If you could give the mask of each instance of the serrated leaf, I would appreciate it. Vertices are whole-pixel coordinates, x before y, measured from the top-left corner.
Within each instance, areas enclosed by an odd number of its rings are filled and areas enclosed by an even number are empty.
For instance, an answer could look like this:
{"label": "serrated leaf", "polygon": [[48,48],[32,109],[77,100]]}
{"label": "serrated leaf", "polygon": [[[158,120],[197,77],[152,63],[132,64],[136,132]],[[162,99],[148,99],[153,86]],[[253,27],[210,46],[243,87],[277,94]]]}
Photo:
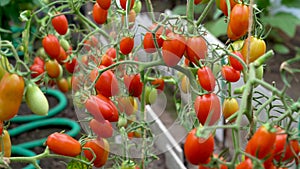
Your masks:
{"label": "serrated leaf", "polygon": [[288,54],[290,51],[285,45],[281,44],[275,44],[273,48],[274,49],[276,53],[283,54]]}
{"label": "serrated leaf", "polygon": [[208,22],[203,26],[215,36],[218,37],[224,35],[226,35],[227,25],[224,20],[226,18],[222,17],[218,19],[213,21]]}
{"label": "serrated leaf", "polygon": [[264,23],[268,24],[273,27],[276,28],[280,29],[290,37],[294,37],[295,33],[296,33],[296,29],[297,25],[300,25],[300,19],[299,19],[293,15],[286,13],[279,13],[273,16],[269,16],[262,18],[263,22]]}
{"label": "serrated leaf", "polygon": [[0,0],[0,6],[5,6],[10,3],[10,0]]}

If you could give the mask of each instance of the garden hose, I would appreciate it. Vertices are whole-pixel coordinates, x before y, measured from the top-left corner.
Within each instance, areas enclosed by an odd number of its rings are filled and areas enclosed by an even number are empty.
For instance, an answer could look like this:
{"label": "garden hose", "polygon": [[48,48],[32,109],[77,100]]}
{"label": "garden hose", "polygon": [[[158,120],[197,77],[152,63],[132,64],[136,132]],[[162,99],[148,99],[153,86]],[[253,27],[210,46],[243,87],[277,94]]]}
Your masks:
{"label": "garden hose", "polygon": [[[26,123],[19,126],[9,130],[8,131],[11,137],[13,137],[37,128],[48,126],[57,126],[65,128],[65,127],[72,128],[65,133],[73,137],[77,136],[81,129],[79,125],[76,121],[66,118],[51,118],[65,109],[67,105],[67,99],[65,95],[61,92],[53,89],[48,88],[44,91],[48,95],[54,96],[58,101],[57,105],[50,109],[47,116],[29,115],[20,115],[15,117],[10,121],[13,123]],[[16,154],[26,156],[34,156],[37,154],[30,150],[35,147],[43,146],[43,145],[47,138],[41,138],[16,145],[12,145],[12,154]],[[22,169],[33,169],[35,168],[31,163]]]}

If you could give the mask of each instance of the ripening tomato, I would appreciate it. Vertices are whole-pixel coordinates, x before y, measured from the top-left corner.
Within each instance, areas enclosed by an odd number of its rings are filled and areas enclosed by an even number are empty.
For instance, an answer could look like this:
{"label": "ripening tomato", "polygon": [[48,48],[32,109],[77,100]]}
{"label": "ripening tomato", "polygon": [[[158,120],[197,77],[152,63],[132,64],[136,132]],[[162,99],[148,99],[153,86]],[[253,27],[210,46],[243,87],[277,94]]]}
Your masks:
{"label": "ripening tomato", "polygon": [[62,133],[55,132],[48,136],[47,141],[46,139],[46,144],[49,148],[52,151],[56,154],[67,156],[75,157],[81,153],[81,145],[77,140],[66,134]]}
{"label": "ripening tomato", "polygon": [[61,92],[65,93],[69,91],[69,84],[66,78],[60,78],[56,80],[56,83],[58,88]]}
{"label": "ripening tomato", "polygon": [[231,66],[227,65],[223,65],[221,71],[221,73],[224,79],[229,82],[237,82],[240,78],[240,71],[236,70]]}
{"label": "ripening tomato", "polygon": [[44,61],[43,59],[37,56],[37,57],[34,58],[33,64],[36,64],[42,67],[44,67],[45,62]]}
{"label": "ripening tomato", "polygon": [[[127,0],[120,0],[120,4],[122,8],[122,9],[126,10],[127,2]],[[133,7],[135,2],[135,0],[131,0],[130,3],[130,11]]]}
{"label": "ripening tomato", "polygon": [[213,153],[214,149],[214,139],[212,135],[211,135],[207,138],[202,137],[204,136],[197,137],[196,134],[197,128],[193,128],[188,134],[186,138],[186,140],[184,144],[184,154],[188,162],[189,162],[194,165],[205,164],[207,164],[209,161],[210,157]]}
{"label": "ripening tomato", "polygon": [[[226,0],[216,0],[217,7],[223,12],[225,16],[228,16],[228,10]],[[230,0],[230,12],[237,3],[235,0]]]}
{"label": "ripening tomato", "polygon": [[188,38],[186,46],[186,54],[185,56],[192,62],[198,65],[200,59],[205,59],[205,58],[207,54],[207,45],[205,39],[201,36],[194,36],[196,37],[192,37]]}
{"label": "ripening tomato", "polygon": [[132,50],[134,46],[134,39],[130,37],[123,37],[120,41],[120,52],[125,55],[128,55]]}
{"label": "ripening tomato", "polygon": [[97,4],[99,3],[95,3],[93,7],[93,15],[94,21],[98,24],[103,24],[105,23],[107,19],[108,11],[102,8]]}
{"label": "ripening tomato", "polygon": [[236,166],[236,169],[253,169],[253,165],[251,159],[249,158],[245,160],[240,163]]}
{"label": "ripening tomato", "polygon": [[213,93],[210,93],[199,96],[197,96],[194,102],[194,108],[198,119],[201,124],[203,125],[207,123],[207,125],[214,125],[220,118],[221,109],[220,105],[220,101],[217,95]]}
{"label": "ripening tomato", "polygon": [[111,0],[96,0],[96,1],[101,8],[105,10],[108,10],[110,8],[111,4]]}
{"label": "ripening tomato", "polygon": [[181,80],[180,86],[183,93],[188,93],[190,90],[190,84],[189,80],[187,76],[183,76]]}
{"label": "ripening tomato", "polygon": [[158,43],[159,38],[157,34],[155,34],[155,38],[153,38],[153,34],[150,32],[146,32],[144,36],[143,43],[144,48],[147,53],[153,53],[156,51],[155,42],[156,39],[158,45],[159,41]]}
{"label": "ripening tomato", "polygon": [[110,48],[108,48],[105,53],[106,54],[113,59],[117,58],[116,57],[116,49],[112,47]]}
{"label": "ripening tomato", "polygon": [[228,24],[227,29],[227,35],[229,39],[234,41],[240,39],[243,35],[244,34],[236,35],[232,32],[232,31],[230,26]]}
{"label": "ripening tomato", "polygon": [[239,110],[239,106],[237,100],[234,98],[226,98],[223,103],[222,110],[223,115],[226,120],[228,118]]}
{"label": "ripening tomato", "polygon": [[65,15],[63,14],[57,13],[57,15],[53,17],[51,21],[52,21],[52,25],[58,34],[59,33],[61,35],[65,35],[67,33],[68,29],[68,21]]}
{"label": "ripening tomato", "polygon": [[164,89],[164,80],[160,78],[156,78],[156,79],[151,82],[151,83],[158,91],[158,93],[162,92]]}
{"label": "ripening tomato", "polygon": [[202,67],[197,70],[198,80],[202,88],[210,92],[214,90],[216,84],[216,80],[211,69],[209,67],[205,66]]}
{"label": "ripening tomato", "polygon": [[[101,74],[97,80],[95,86],[96,92],[105,96],[105,97],[109,97],[117,95],[119,92],[119,87],[117,79],[114,73],[110,70],[107,70]],[[101,69],[105,68],[105,66],[101,65],[100,64],[99,68],[92,70],[90,77],[91,81],[95,81],[98,75],[98,70]]]}
{"label": "ripening tomato", "polygon": [[[243,66],[238,59],[234,58],[233,56],[229,56],[229,60],[230,64],[235,70],[239,71],[243,70]],[[237,51],[234,51],[233,54],[237,55],[237,56],[243,60],[244,60],[243,55],[242,56],[241,52]]]}
{"label": "ripening tomato", "polygon": [[194,4],[197,5],[200,3],[201,3],[202,0],[194,0]]}
{"label": "ripening tomato", "polygon": [[[132,28],[135,22],[136,18],[136,13],[133,9],[131,10],[130,10],[127,16],[129,28]],[[126,14],[122,15],[121,20],[123,24],[127,24],[125,23],[125,19],[126,15],[124,15]]]}
{"label": "ripening tomato", "polygon": [[68,56],[66,52],[63,48],[64,47],[60,47],[60,53],[59,57],[56,58],[56,59],[59,63],[60,64],[62,65],[62,63],[63,65]]}
{"label": "ripening tomato", "polygon": [[143,84],[141,81],[141,79],[140,74],[126,75],[125,73],[124,78],[124,82],[126,87],[128,91],[130,96],[138,97],[142,94]]}
{"label": "ripening tomato", "polygon": [[3,148],[4,146],[3,153],[4,153],[3,156],[6,157],[11,157],[11,141],[10,136],[7,130],[3,130],[3,134],[0,135],[0,152],[2,152],[2,142],[3,144]]}
{"label": "ripening tomato", "polygon": [[33,113],[41,116],[45,116],[48,115],[49,108],[49,104],[47,99],[45,95],[37,85],[31,82],[29,82],[26,87],[27,87],[27,89],[25,95],[25,99],[26,103],[29,108]]}
{"label": "ripening tomato", "polygon": [[118,119],[118,110],[113,102],[108,98],[100,94],[99,94],[95,96],[90,96],[85,103],[85,106],[88,112],[90,112],[96,120],[101,121],[99,122],[106,120],[113,122],[117,121]]}
{"label": "ripening tomato", "polygon": [[113,129],[111,123],[107,120],[101,121],[101,122],[95,119],[92,119],[89,123],[89,125],[91,129],[98,137],[103,138],[109,138],[113,136]]}
{"label": "ripening tomato", "polygon": [[171,32],[167,34],[167,39],[163,42],[162,49],[162,56],[164,61],[167,66],[172,67],[178,64],[178,63],[181,59],[186,49],[186,42],[185,38],[181,35]]}
{"label": "ripening tomato", "polygon": [[287,162],[285,161],[291,162],[294,160],[295,156],[297,156],[299,152],[299,144],[297,140],[288,140],[288,136],[283,129],[279,128],[277,130],[275,144],[275,149],[273,153],[274,155],[274,159],[278,162]]}
{"label": "ripening tomato", "polygon": [[16,74],[11,74],[7,72],[6,73],[2,78],[0,82],[0,121],[6,121],[14,117],[18,112],[22,101],[24,89],[24,81],[23,77],[19,76]]}
{"label": "ripening tomato", "polygon": [[241,36],[245,35],[248,30],[249,23],[249,19],[250,13],[249,6],[242,4],[236,4],[233,8],[230,15],[230,20],[228,26],[229,26],[231,30],[234,35]]}
{"label": "ripening tomato", "polygon": [[112,58],[108,55],[107,54],[103,54],[101,58],[101,65],[108,67],[109,66],[113,64],[114,64],[113,58]]}
{"label": "ripening tomato", "polygon": [[77,64],[77,60],[78,59],[74,58],[70,61],[65,63],[64,65],[66,69],[69,73],[74,73],[75,68]]}
{"label": "ripening tomato", "polygon": [[51,34],[49,34],[43,38],[42,43],[43,47],[45,51],[50,57],[50,58],[55,59],[59,57],[60,53],[60,44],[56,36]]}
{"label": "ripening tomato", "polygon": [[61,69],[59,63],[55,60],[48,60],[45,64],[45,70],[46,70],[49,77],[53,78],[57,78],[59,77],[61,73]]}
{"label": "ripening tomato", "polygon": [[[106,162],[108,158],[109,152],[109,144],[106,139],[100,138],[96,138],[98,139],[91,139],[86,142],[82,147],[87,149],[83,150],[83,152],[86,158],[90,161],[93,159],[94,159],[93,163],[95,167],[97,167],[98,168],[103,166]],[[94,152],[95,156],[95,160],[93,154]],[[92,149],[90,150],[86,148],[88,148]],[[91,152],[93,151],[93,153]]]}
{"label": "ripening tomato", "polygon": [[[253,62],[254,61],[261,56],[266,52],[266,44],[264,40],[262,39],[257,38],[253,36],[251,36],[250,39],[250,51],[248,51],[249,42],[249,38],[247,38],[244,42],[244,44],[242,48],[241,52],[246,62],[249,61],[249,63]],[[247,58],[249,54],[249,59],[247,59]]]}
{"label": "ripening tomato", "polygon": [[259,127],[259,128],[254,134],[247,144],[246,147],[245,152],[257,157],[260,159],[262,159],[268,156],[270,156],[273,151],[276,138],[276,133],[271,130],[273,129],[270,129],[264,125],[263,125]]}

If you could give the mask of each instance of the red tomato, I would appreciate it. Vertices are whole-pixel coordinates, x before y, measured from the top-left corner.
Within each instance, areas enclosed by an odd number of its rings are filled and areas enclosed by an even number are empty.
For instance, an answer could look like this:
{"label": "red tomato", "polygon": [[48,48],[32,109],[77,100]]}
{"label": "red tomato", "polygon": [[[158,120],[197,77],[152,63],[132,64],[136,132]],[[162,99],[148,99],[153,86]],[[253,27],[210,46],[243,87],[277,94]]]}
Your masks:
{"label": "red tomato", "polygon": [[238,35],[236,36],[241,36],[245,35],[248,30],[249,22],[249,12],[250,14],[249,8],[247,5],[241,4],[236,4],[233,8],[231,12],[230,17],[229,26],[233,34]]}
{"label": "red tomato", "polygon": [[[243,66],[237,59],[232,56],[229,56],[230,65],[236,70],[239,71],[243,70]],[[237,56],[243,60],[244,60],[243,56],[242,56],[241,52],[237,51],[234,51],[233,54],[237,55]]]}
{"label": "red tomato", "polygon": [[112,58],[113,59],[117,58],[116,57],[116,49],[112,47],[107,49],[105,54],[106,54]]}
{"label": "red tomato", "polygon": [[276,137],[276,133],[268,130],[266,126],[261,126],[254,134],[247,144],[246,147],[245,152],[257,157],[260,159],[262,159],[266,157],[272,153],[273,151]]}
{"label": "red tomato", "polygon": [[194,0],[194,4],[197,5],[200,3],[201,3],[202,0]]}
{"label": "red tomato", "polygon": [[210,157],[213,153],[214,149],[214,139],[212,135],[211,134],[208,138],[198,137],[196,135],[197,128],[193,128],[188,134],[186,138],[186,140],[184,144],[184,154],[188,162],[189,162],[194,165],[205,164],[207,164],[209,161]]}
{"label": "red tomato", "polygon": [[56,154],[60,154],[61,155],[74,157],[80,154],[81,152],[81,144],[76,140],[70,136],[66,134],[62,133],[58,133],[56,132],[50,135],[49,135],[46,141],[46,144],[49,148],[52,151]]}
{"label": "red tomato", "polygon": [[64,64],[66,69],[69,73],[74,73],[75,67],[77,64],[77,59],[75,58],[74,57],[71,61],[67,62]]}
{"label": "red tomato", "polygon": [[[261,56],[266,52],[266,45],[264,40],[251,36],[250,39],[250,48],[249,45],[249,38],[246,39],[242,48],[241,52],[243,56],[245,61],[247,62],[247,56],[249,53],[249,63],[253,62],[254,61]],[[248,46],[250,49],[250,51],[248,51]]]}
{"label": "red tomato", "polygon": [[279,128],[276,134],[275,147],[275,149],[273,153],[274,155],[274,159],[278,162],[282,162],[286,161],[290,162],[294,160],[295,156],[295,154],[298,155],[299,151],[299,144],[297,140],[288,140],[288,136],[285,132],[285,131]]}
{"label": "red tomato", "polygon": [[101,58],[101,65],[108,67],[109,66],[115,63],[113,60],[113,58],[112,58],[108,55],[107,54],[103,54]]}
{"label": "red tomato", "polygon": [[227,27],[227,35],[229,39],[234,41],[240,39],[243,35],[244,34],[238,35],[234,35],[236,34],[232,33],[232,31],[229,25]]}
{"label": "red tomato", "polygon": [[233,82],[237,82],[240,78],[240,71],[235,70],[232,66],[226,65],[225,64],[222,68],[221,72],[223,77],[226,81]]}
{"label": "red tomato", "polygon": [[[120,4],[123,9],[126,10],[127,0],[120,0]],[[130,3],[130,9],[132,9],[134,5],[135,1],[136,0],[131,0]]]}
{"label": "red tomato", "polygon": [[3,121],[0,121],[0,135],[4,134],[3,133]]}
{"label": "red tomato", "polygon": [[[217,4],[217,5],[224,14],[226,16],[228,16],[228,12],[226,0],[219,0],[219,4],[216,0]],[[234,0],[230,0],[230,7],[231,9],[230,10],[234,9],[232,8],[238,3]]]}
{"label": "red tomato", "polygon": [[125,85],[128,90],[130,96],[138,97],[142,94],[143,82],[142,84],[140,74],[136,74],[132,75],[124,75],[124,81]]}
{"label": "red tomato", "polygon": [[[158,38],[157,41],[159,47],[161,48],[164,41],[164,40],[161,36],[164,32],[164,35],[166,35],[171,32],[170,29],[166,28],[165,30],[164,27],[160,26],[162,27],[159,27],[157,31],[155,33],[155,37]],[[156,24],[154,24],[150,26],[149,29],[152,30],[157,29],[155,28],[159,25]]]}
{"label": "red tomato", "polygon": [[45,69],[47,72],[48,76],[52,78],[56,78],[59,77],[59,76],[61,72],[59,63],[55,60],[48,60],[45,64]]}
{"label": "red tomato", "polygon": [[154,86],[155,86],[156,90],[157,88],[159,93],[163,91],[164,89],[164,81],[165,80],[158,78],[154,80],[150,83]]}
{"label": "red tomato", "polygon": [[59,57],[56,58],[56,59],[61,65],[65,63],[64,62],[67,58],[68,57],[66,52],[61,46],[60,48],[60,53]]}
{"label": "red tomato", "polygon": [[147,53],[152,53],[156,51],[155,43],[155,39],[156,39],[158,47],[159,47],[159,43],[161,43],[157,41],[160,40],[159,37],[159,35],[157,34],[155,34],[155,38],[153,38],[153,34],[150,32],[146,32],[145,36],[144,34],[143,44],[144,48]]}
{"label": "red tomato", "polygon": [[111,4],[111,0],[97,0],[98,5],[103,9],[106,10],[108,10]]}
{"label": "red tomato", "polygon": [[41,66],[37,64],[34,64],[30,66],[31,73],[31,77],[34,78],[35,78],[44,73],[45,72],[44,67]]}
{"label": "red tomato", "polygon": [[42,44],[45,51],[50,57],[50,58],[55,59],[59,57],[60,53],[60,44],[56,36],[55,36],[51,34],[50,34],[46,36],[45,36],[42,41]]}
{"label": "red tomato", "polygon": [[108,11],[101,8],[98,4],[99,3],[95,3],[93,9],[93,15],[94,21],[98,24],[103,24],[105,23],[107,19]]}
{"label": "red tomato", "polygon": [[[96,138],[98,139],[92,139],[87,141],[83,146],[83,148],[90,148],[92,150],[87,149],[84,150],[83,152],[86,158],[90,161],[94,158],[93,154],[94,153],[95,154],[95,158],[93,162],[94,166],[98,168],[103,166],[106,162],[108,158],[109,152],[109,145],[106,139],[100,138]],[[92,152],[90,151],[93,151],[93,153]]]}
{"label": "red tomato", "polygon": [[[96,82],[95,87],[96,91],[106,97],[110,97],[118,94],[119,92],[119,87],[117,79],[113,72],[111,70],[107,70],[101,74]],[[105,66],[99,65],[101,66],[97,69],[95,69],[91,72],[90,77],[91,81],[95,81],[98,75],[98,70],[101,69],[105,68]]]}
{"label": "red tomato", "polygon": [[250,160],[249,158],[245,160],[236,166],[236,169],[253,169],[253,165],[251,159]]}
{"label": "red tomato", "polygon": [[56,83],[59,90],[64,93],[68,92],[69,88],[69,86],[68,82],[66,78],[61,78],[57,80]]}
{"label": "red tomato", "polygon": [[65,35],[67,33],[68,29],[68,21],[65,15],[63,14],[57,13],[57,16],[54,16],[52,19],[52,25],[58,34],[59,33],[61,35]]}
{"label": "red tomato", "polygon": [[216,81],[212,71],[209,67],[205,66],[202,67],[197,70],[198,80],[202,88],[210,92],[214,90],[216,83]]}
{"label": "red tomato", "polygon": [[209,125],[214,125],[220,119],[220,115],[221,111],[220,101],[217,95],[213,93],[208,93],[210,94],[206,94],[199,96],[197,96],[194,103],[194,108],[198,119],[201,124],[203,125],[206,123]]}
{"label": "red tomato", "polygon": [[44,67],[44,65],[45,63],[43,59],[39,57],[35,57],[33,63],[34,64],[38,65],[42,67]]}
{"label": "red tomato", "polygon": [[101,122],[96,120],[97,119],[92,119],[89,124],[89,125],[91,129],[98,137],[103,138],[109,138],[113,136],[113,129],[111,124],[108,120],[102,121]]}
{"label": "red tomato", "polygon": [[178,64],[178,63],[181,59],[186,49],[186,42],[184,37],[178,34],[176,34],[172,32],[171,32],[167,34],[167,40],[164,41],[162,47],[162,53],[163,59],[165,63],[167,66],[172,67]]}
{"label": "red tomato", "polygon": [[87,100],[85,104],[85,106],[88,112],[90,112],[94,118],[98,121],[103,122],[101,121],[107,120],[113,122],[117,121],[116,116],[118,119],[118,110],[115,105],[111,100],[104,96],[100,94],[96,95],[98,96],[90,96]]}
{"label": "red tomato", "polygon": [[134,46],[134,39],[130,37],[123,37],[120,41],[120,52],[125,55],[128,55],[132,50]]}
{"label": "red tomato", "polygon": [[207,46],[206,42],[202,36],[196,36],[198,37],[194,37],[188,38],[186,46],[186,57],[192,62],[198,65],[200,59],[205,59],[205,58],[207,54]]}
{"label": "red tomato", "polygon": [[16,74],[11,74],[7,72],[6,72],[2,78],[0,82],[0,121],[6,121],[14,117],[18,112],[22,101],[25,83],[23,77],[19,76]]}

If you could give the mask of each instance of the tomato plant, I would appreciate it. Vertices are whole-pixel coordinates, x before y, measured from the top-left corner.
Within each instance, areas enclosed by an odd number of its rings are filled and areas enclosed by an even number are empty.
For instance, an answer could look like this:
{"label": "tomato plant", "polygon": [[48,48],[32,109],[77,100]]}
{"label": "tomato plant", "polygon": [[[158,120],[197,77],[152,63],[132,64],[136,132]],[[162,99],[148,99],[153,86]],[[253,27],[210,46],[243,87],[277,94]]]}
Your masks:
{"label": "tomato plant", "polygon": [[34,113],[38,115],[44,115],[44,116],[48,114],[49,108],[49,104],[47,99],[43,92],[41,90],[36,84],[30,82],[26,85],[27,89],[25,95],[25,97],[26,103],[30,110]]}
{"label": "tomato plant", "polygon": [[46,71],[48,76],[52,78],[58,78],[62,72],[60,71],[62,70],[60,65],[59,64],[56,60],[48,60],[45,64],[45,71]]}
{"label": "tomato plant", "polygon": [[93,15],[94,21],[98,24],[103,24],[105,23],[107,19],[108,11],[100,7],[98,3],[95,3],[93,7]]}
{"label": "tomato plant", "polygon": [[49,135],[46,141],[46,145],[48,146],[50,150],[57,154],[74,157],[80,154],[81,152],[81,144],[76,140],[70,136],[66,134],[62,133],[58,133],[56,132]]}
{"label": "tomato plant", "polygon": [[205,59],[205,58],[207,54],[207,45],[205,40],[202,36],[198,36],[196,37],[191,37],[187,39],[186,46],[186,54],[185,56],[192,62],[196,64],[199,64],[199,60],[201,59]]}
{"label": "tomato plant", "polygon": [[222,71],[221,72],[224,79],[229,82],[237,82],[240,78],[240,71],[239,71],[235,69],[231,66],[227,65],[225,65],[222,67]]}
{"label": "tomato plant", "polygon": [[242,48],[241,52],[243,56],[245,61],[248,62],[252,62],[254,61],[261,56],[266,52],[266,45],[264,40],[251,36],[251,37],[246,39],[244,42],[243,48]]}
{"label": "tomato plant", "polygon": [[241,4],[236,4],[233,8],[230,14],[230,19],[228,25],[228,27],[230,27],[231,32],[235,35],[240,37],[244,35],[245,35],[248,30],[249,22],[249,8],[247,5]]}
{"label": "tomato plant", "polygon": [[[229,60],[230,64],[235,70],[239,71],[243,70],[243,66],[241,62],[237,59],[232,56],[229,56]],[[241,52],[237,51],[235,51],[232,53],[236,55],[243,60],[243,56],[242,56]]]}
{"label": "tomato plant", "polygon": [[98,137],[105,138],[109,138],[113,136],[113,131],[112,124],[107,120],[101,121],[95,120],[97,119],[92,119],[89,123],[89,125],[91,129]]}
{"label": "tomato plant", "polygon": [[222,109],[222,113],[225,119],[227,119],[228,118],[239,110],[239,105],[236,99],[234,98],[226,98],[223,103]]}
{"label": "tomato plant", "polygon": [[51,34],[49,34],[43,38],[42,43],[43,46],[46,53],[53,59],[55,59],[59,57],[60,53],[60,44],[56,36]]}
{"label": "tomato plant", "polygon": [[[93,163],[95,167],[102,167],[106,162],[108,158],[109,152],[109,146],[108,141],[102,138],[96,138],[98,139],[93,139],[87,140],[85,144],[83,146],[83,151],[86,158],[90,161],[91,161],[94,159]],[[93,154],[93,152],[95,155],[95,160]]]}
{"label": "tomato plant", "polygon": [[68,21],[65,15],[63,14],[57,13],[57,16],[54,16],[51,21],[52,23],[52,25],[58,34],[59,33],[61,35],[65,35],[67,33],[68,29]]}
{"label": "tomato plant", "polygon": [[213,91],[215,87],[216,83],[216,81],[212,71],[209,67],[205,66],[202,67],[197,70],[198,80],[202,88],[208,91]]}
{"label": "tomato plant", "polygon": [[128,55],[132,50],[134,46],[134,39],[130,37],[125,37],[121,39],[120,42],[120,52],[125,55]]}
{"label": "tomato plant", "polygon": [[128,89],[129,95],[136,97],[138,97],[142,94],[143,82],[142,84],[140,74],[134,74],[132,75],[124,75],[124,82],[127,89]]}

